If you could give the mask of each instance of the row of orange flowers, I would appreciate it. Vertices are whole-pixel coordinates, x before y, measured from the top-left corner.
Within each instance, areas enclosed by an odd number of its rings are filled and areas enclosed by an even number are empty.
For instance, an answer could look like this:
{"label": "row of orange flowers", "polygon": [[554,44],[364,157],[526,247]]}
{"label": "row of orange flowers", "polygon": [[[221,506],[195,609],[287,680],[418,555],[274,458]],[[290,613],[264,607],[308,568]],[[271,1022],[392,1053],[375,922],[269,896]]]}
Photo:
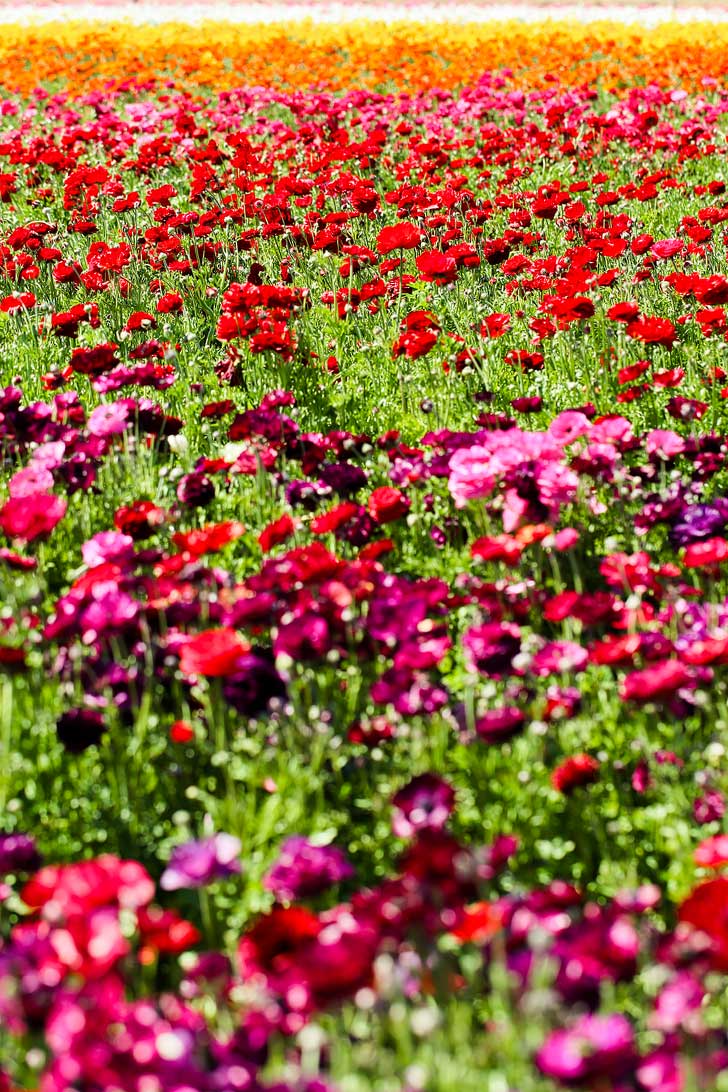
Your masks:
{"label": "row of orange flowers", "polygon": [[74,92],[125,80],[132,72],[140,81],[169,75],[180,83],[225,88],[246,84],[303,88],[311,85],[418,88],[432,86],[448,88],[475,82],[486,70],[510,68],[515,85],[538,87],[555,80],[566,86],[600,81],[607,87],[651,81],[696,86],[706,77],[722,80],[728,71],[728,25],[666,25],[652,30],[611,23],[583,25],[549,22],[528,25],[520,22],[450,25],[372,22],[324,25],[314,23],[249,25],[213,22],[199,26],[171,22],[156,26],[75,22],[3,27],[0,37],[0,87],[25,94],[41,84]]}

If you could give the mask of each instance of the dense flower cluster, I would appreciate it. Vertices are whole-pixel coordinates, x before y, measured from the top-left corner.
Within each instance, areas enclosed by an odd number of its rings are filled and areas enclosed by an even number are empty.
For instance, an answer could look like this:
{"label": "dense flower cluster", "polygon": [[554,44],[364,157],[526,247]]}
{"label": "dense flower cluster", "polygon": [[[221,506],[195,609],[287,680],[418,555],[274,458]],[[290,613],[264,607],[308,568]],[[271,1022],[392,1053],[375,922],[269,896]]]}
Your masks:
{"label": "dense flower cluster", "polygon": [[[504,70],[507,79],[526,89],[553,86],[554,82],[579,87],[603,79],[608,86],[625,86],[653,81],[698,86],[704,77],[723,79],[728,35],[724,21],[689,22],[689,32],[680,21],[648,28],[603,20],[582,24],[547,18],[547,7],[542,22],[488,18],[483,21],[428,23],[417,19],[417,5],[402,20],[394,7],[387,18],[385,7],[374,7],[366,22],[318,20],[312,3],[312,22],[229,22],[219,18],[201,24],[155,20],[155,25],[61,19],[30,26],[4,22],[0,53],[0,84],[13,92],[31,93],[39,83],[60,81],[71,93],[127,84],[131,76],[153,85],[170,78],[190,87],[236,88],[241,84],[307,89],[312,86],[377,88],[390,82],[417,90],[423,87],[456,87],[475,83],[485,70]],[[171,6],[167,17],[173,19],[177,12]],[[698,9],[707,15],[710,4]]]}
{"label": "dense flower cluster", "polygon": [[383,91],[277,90],[230,70],[215,93],[152,82],[13,95],[0,99],[0,595],[0,1088],[59,1092],[328,1092],[360,1072],[367,1088],[543,1092],[565,1086],[609,1092],[678,1092],[726,1086],[727,875],[725,732],[728,728],[728,299],[725,158],[728,93],[687,51],[680,75],[606,91],[540,71],[524,90],[508,71],[481,72],[466,90]]}

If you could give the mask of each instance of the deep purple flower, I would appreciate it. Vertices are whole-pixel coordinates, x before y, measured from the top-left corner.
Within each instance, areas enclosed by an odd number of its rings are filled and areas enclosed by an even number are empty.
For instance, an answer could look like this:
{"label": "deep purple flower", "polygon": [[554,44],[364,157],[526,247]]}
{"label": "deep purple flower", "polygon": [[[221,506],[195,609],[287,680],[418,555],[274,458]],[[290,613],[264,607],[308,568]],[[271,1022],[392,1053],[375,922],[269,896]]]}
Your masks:
{"label": "deep purple flower", "polygon": [[215,497],[215,490],[211,479],[203,472],[195,470],[184,476],[180,481],[177,490],[177,496],[180,502],[189,507],[203,507],[209,504]]}
{"label": "deep purple flower", "polygon": [[685,506],[675,521],[670,531],[670,539],[673,545],[681,547],[721,534],[728,523],[728,498],[718,498],[709,504],[697,504]]}
{"label": "deep purple flower", "polygon": [[238,712],[247,717],[253,717],[263,713],[274,698],[285,699],[286,689],[285,682],[272,663],[268,653],[261,649],[242,657],[234,674],[223,680],[223,694],[227,702]]}
{"label": "deep purple flower", "polygon": [[441,830],[445,825],[453,809],[455,798],[454,790],[448,782],[433,774],[426,773],[416,777],[396,793],[393,799],[394,812],[392,822],[392,828],[395,836],[407,838],[423,830]]}
{"label": "deep purple flower", "polygon": [[285,494],[286,502],[290,507],[295,508],[299,506],[313,511],[318,505],[320,500],[330,496],[332,492],[331,488],[321,482],[317,483],[299,480],[294,480],[286,485]]}
{"label": "deep purple flower", "polygon": [[315,895],[353,875],[353,870],[343,851],[335,846],[318,846],[302,836],[294,835],[283,842],[278,859],[263,879],[263,886],[280,901],[291,901]]}
{"label": "deep purple flower", "polygon": [[322,659],[332,646],[328,623],[324,617],[310,610],[284,623],[279,627],[273,642],[273,649],[276,656],[285,655],[296,661],[308,661]]}
{"label": "deep purple flower", "polygon": [[205,886],[215,880],[224,878],[241,872],[239,857],[242,847],[239,839],[227,833],[219,833],[201,840],[192,840],[174,848],[169,863],[160,880],[160,886],[168,891]]}
{"label": "deep purple flower", "polygon": [[0,835],[0,876],[18,872],[31,872],[38,868],[41,862],[41,857],[37,850],[34,838],[28,834],[18,833],[16,834]]}
{"label": "deep purple flower", "polygon": [[328,487],[340,496],[348,497],[353,495],[367,484],[367,474],[360,468],[348,463],[333,463],[323,466],[319,472],[321,481]]}
{"label": "deep purple flower", "polygon": [[90,746],[98,744],[106,729],[106,725],[102,716],[98,711],[81,708],[74,708],[61,715],[56,726],[58,739],[64,746],[66,750],[72,753],[81,753]]}

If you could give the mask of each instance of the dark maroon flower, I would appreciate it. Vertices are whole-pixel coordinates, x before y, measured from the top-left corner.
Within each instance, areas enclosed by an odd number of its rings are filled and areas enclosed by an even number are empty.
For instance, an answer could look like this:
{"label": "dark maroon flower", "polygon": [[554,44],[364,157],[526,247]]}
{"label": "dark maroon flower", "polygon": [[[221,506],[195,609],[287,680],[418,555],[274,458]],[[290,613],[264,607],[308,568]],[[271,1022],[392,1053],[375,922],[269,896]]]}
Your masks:
{"label": "dark maroon flower", "polygon": [[189,507],[203,507],[207,505],[214,499],[215,493],[214,485],[208,476],[200,471],[192,471],[180,480],[177,490],[177,496],[181,503]]}
{"label": "dark maroon flower", "polygon": [[499,743],[509,739],[521,730],[525,722],[525,715],[521,710],[515,707],[504,707],[489,710],[476,720],[475,729],[478,737],[490,743]]}
{"label": "dark maroon flower", "polygon": [[68,752],[77,754],[98,743],[106,730],[106,726],[102,714],[95,710],[80,708],[74,708],[61,715],[56,726],[58,738]]}
{"label": "dark maroon flower", "polygon": [[30,835],[20,833],[16,834],[0,835],[0,876],[18,872],[33,872],[41,865],[41,857],[36,846],[35,839]]}
{"label": "dark maroon flower", "polygon": [[445,825],[453,809],[455,798],[454,790],[450,784],[436,775],[426,773],[416,777],[396,793],[393,799],[394,812],[391,826],[396,836],[405,838],[413,835],[422,830],[441,830]]}

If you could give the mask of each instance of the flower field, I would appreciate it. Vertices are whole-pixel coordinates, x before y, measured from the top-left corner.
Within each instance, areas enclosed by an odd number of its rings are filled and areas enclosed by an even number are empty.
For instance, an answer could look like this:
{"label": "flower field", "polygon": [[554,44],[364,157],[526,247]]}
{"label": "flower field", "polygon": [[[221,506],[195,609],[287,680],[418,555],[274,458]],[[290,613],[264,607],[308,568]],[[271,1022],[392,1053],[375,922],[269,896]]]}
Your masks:
{"label": "flower field", "polygon": [[728,28],[554,24],[393,25],[333,25],[5,25],[0,43],[0,759],[0,1092],[713,1092],[728,1090],[728,544]]}

